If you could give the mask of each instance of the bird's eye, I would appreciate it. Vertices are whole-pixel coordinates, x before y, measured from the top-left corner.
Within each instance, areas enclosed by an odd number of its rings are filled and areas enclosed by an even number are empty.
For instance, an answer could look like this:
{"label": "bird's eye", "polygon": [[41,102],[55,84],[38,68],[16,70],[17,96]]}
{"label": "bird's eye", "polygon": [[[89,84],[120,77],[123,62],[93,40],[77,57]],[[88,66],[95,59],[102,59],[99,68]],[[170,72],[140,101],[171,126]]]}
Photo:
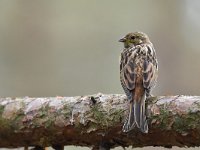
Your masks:
{"label": "bird's eye", "polygon": [[134,40],[135,38],[135,36],[132,36],[131,39]]}

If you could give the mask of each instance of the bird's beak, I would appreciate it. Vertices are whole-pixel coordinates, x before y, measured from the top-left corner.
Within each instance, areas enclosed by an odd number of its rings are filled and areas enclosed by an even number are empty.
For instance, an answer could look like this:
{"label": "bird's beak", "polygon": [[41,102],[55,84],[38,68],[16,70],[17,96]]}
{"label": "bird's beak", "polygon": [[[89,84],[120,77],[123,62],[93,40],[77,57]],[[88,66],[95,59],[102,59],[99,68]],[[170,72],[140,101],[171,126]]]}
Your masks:
{"label": "bird's beak", "polygon": [[119,42],[125,42],[126,38],[124,37],[120,39]]}

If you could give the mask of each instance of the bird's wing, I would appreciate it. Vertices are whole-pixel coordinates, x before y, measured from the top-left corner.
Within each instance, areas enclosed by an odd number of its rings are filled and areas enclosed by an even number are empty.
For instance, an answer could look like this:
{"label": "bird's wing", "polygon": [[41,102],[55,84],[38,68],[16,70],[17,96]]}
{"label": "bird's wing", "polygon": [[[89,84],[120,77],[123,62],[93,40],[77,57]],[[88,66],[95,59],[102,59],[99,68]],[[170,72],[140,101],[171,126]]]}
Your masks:
{"label": "bird's wing", "polygon": [[[133,61],[134,60],[130,59],[132,55],[132,52],[127,50],[125,50],[121,53],[120,68],[120,78],[121,84],[123,88],[126,95],[131,102],[132,98],[132,92],[131,92],[135,87],[135,79],[136,75],[134,71],[135,65],[133,62]],[[131,61],[129,60],[133,60]]]}
{"label": "bird's wing", "polygon": [[144,60],[143,65],[143,84],[144,88],[147,88],[148,89],[154,86],[156,82],[157,78],[157,73],[158,75],[157,71],[158,72],[156,59],[152,59],[154,60]]}
{"label": "bird's wing", "polygon": [[134,60],[130,60],[124,67],[123,72],[123,79],[126,86],[129,90],[133,90],[135,88],[136,76],[135,70],[134,72],[136,66],[134,62],[132,61]]}

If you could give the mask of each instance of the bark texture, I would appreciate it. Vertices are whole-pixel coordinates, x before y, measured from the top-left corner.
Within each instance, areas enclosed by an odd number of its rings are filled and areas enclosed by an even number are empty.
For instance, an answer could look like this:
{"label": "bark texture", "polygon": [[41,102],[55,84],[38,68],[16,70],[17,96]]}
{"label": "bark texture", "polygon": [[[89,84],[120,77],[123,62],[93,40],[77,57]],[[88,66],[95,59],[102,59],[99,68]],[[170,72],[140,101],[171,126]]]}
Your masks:
{"label": "bark texture", "polygon": [[145,134],[140,132],[136,129],[129,133],[123,133],[121,130],[127,112],[126,112],[128,104],[125,95],[109,94],[111,95],[97,94],[96,95],[72,97],[62,97],[32,98],[27,97],[19,98],[0,98],[0,147],[16,147],[40,145],[40,146],[63,145],[87,146],[96,149],[99,147],[110,148],[121,146],[125,147],[132,145],[133,147],[156,146],[160,146],[169,147],[174,146],[185,147],[200,146],[200,96],[169,96],[153,97],[148,99],[147,106],[148,115],[149,133]]}

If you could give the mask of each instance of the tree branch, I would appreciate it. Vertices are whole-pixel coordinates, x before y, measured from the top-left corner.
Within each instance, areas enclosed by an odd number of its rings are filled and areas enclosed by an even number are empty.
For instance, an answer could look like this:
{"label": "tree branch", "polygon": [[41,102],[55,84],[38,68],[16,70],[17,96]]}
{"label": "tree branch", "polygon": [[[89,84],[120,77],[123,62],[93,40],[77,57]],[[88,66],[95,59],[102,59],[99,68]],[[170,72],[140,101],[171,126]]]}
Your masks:
{"label": "tree branch", "polygon": [[124,95],[111,95],[97,94],[97,95],[73,97],[61,97],[39,98],[31,98],[27,97],[21,98],[0,98],[0,147],[13,147],[32,146],[37,145],[41,146],[62,145],[71,145],[92,147],[94,149],[102,146],[112,148],[118,146],[122,146],[124,147],[132,145],[133,147],[156,146],[162,146],[166,147],[177,146],[181,147],[188,146],[188,147],[200,145],[200,96],[173,96],[153,97],[148,100],[147,109],[148,115],[149,133],[145,134],[140,132],[136,129],[129,133],[123,133],[121,130],[123,122],[127,113],[126,111],[128,104]]}

